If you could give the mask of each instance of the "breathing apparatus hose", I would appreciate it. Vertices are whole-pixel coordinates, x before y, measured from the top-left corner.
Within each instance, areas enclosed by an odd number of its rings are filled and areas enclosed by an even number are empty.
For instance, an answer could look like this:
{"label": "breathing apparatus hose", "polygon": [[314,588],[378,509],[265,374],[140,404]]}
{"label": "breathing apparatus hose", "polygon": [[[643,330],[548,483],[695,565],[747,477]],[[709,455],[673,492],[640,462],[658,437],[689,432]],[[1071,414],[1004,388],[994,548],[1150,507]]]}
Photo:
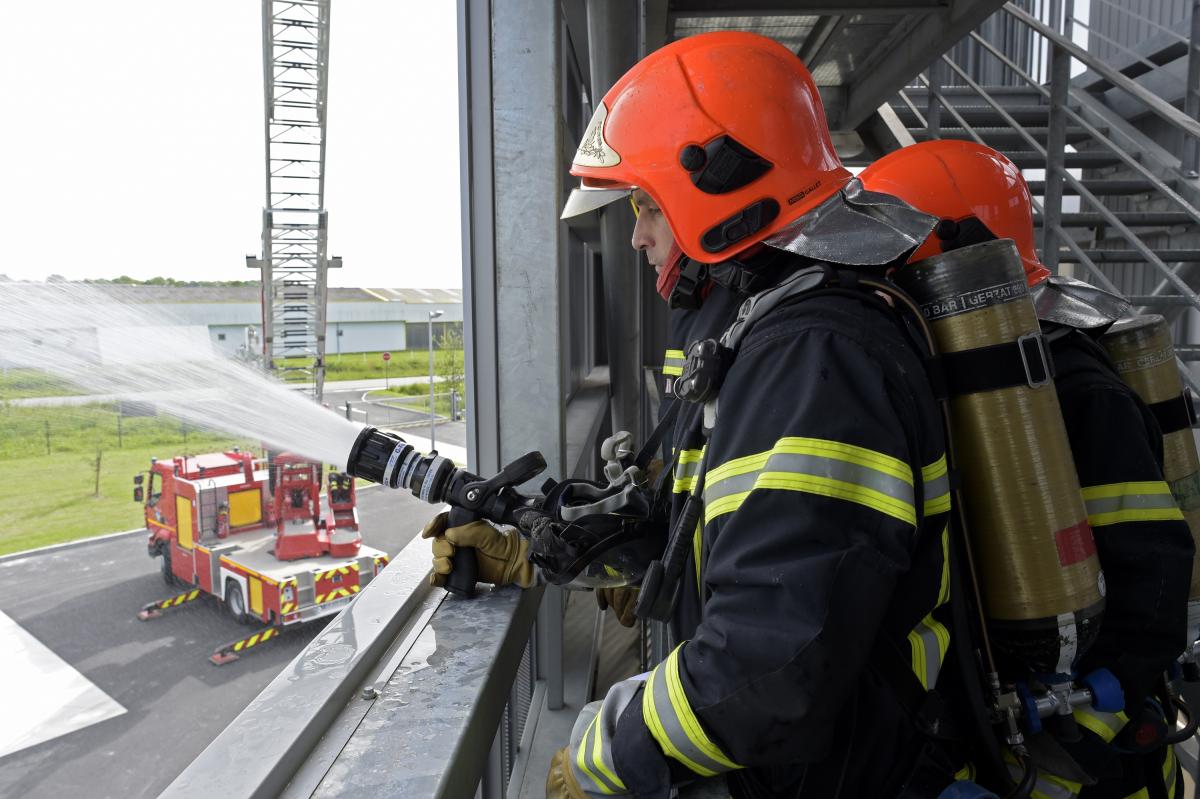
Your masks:
{"label": "breathing apparatus hose", "polygon": [[1185,742],[1195,735],[1200,721],[1183,698],[1177,695],[1170,695],[1170,700],[1178,712],[1186,717],[1187,722],[1184,727],[1173,732],[1164,737],[1163,741],[1164,745],[1173,745]]}
{"label": "breathing apparatus hose", "polygon": [[1027,752],[1023,754],[1013,753],[1022,769],[1022,776],[1014,790],[1005,795],[1005,799],[1026,799],[1030,797],[1036,785],[1037,769]]}
{"label": "breathing apparatus hose", "polygon": [[[960,670],[975,736],[984,749],[988,762],[975,765],[985,768],[993,780],[1000,783],[1014,786],[1004,799],[1024,799],[1030,796],[1036,782],[1037,769],[1027,751],[1022,745],[1014,753],[1022,770],[1022,778],[1014,785],[1001,755],[987,710],[989,703],[979,679],[978,668],[965,636],[959,634],[950,636]],[[968,526],[962,492],[951,482],[955,525],[960,533],[951,543],[952,571],[957,564],[957,552],[961,551],[972,592],[976,614],[973,625],[957,580],[951,580],[951,612],[956,629],[962,632],[974,625],[982,650],[983,666],[988,678],[990,692],[997,694],[999,686],[995,661],[989,637],[978,574],[968,532]],[[903,306],[918,329],[931,358],[937,358],[938,347],[922,311],[907,293],[890,283],[860,277],[860,285],[870,288]],[[954,475],[956,466],[949,398],[943,397],[938,399],[945,439],[945,451],[948,473]]]}

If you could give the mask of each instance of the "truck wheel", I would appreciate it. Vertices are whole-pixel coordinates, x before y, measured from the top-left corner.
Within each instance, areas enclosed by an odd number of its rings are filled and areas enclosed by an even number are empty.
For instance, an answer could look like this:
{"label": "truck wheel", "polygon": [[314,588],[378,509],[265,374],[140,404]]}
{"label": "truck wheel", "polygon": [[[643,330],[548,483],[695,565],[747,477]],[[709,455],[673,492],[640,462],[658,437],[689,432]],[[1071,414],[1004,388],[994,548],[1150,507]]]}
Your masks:
{"label": "truck wheel", "polygon": [[239,624],[249,624],[249,619],[246,610],[245,600],[240,586],[235,580],[229,579],[226,585],[225,605],[231,618]]}
{"label": "truck wheel", "polygon": [[169,586],[173,586],[177,584],[177,578],[173,575],[170,547],[169,543],[164,545],[160,548],[161,554],[161,572],[165,583]]}

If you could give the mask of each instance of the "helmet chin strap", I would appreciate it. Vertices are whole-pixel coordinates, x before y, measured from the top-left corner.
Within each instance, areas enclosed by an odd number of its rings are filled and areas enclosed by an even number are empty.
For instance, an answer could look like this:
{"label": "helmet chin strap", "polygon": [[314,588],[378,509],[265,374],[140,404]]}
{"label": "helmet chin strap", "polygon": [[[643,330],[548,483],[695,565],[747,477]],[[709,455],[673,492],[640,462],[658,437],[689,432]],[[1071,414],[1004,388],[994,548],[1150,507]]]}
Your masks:
{"label": "helmet chin strap", "polygon": [[688,258],[674,245],[666,267],[660,275],[657,287],[672,309],[697,310],[717,283],[739,294],[751,295],[780,278],[779,271],[773,267],[789,256],[785,252],[758,245],[741,253],[737,257],[713,264],[705,264]]}
{"label": "helmet chin strap", "polygon": [[657,277],[656,288],[658,292],[664,299],[669,301],[678,280],[684,256],[682,251],[677,244],[672,243],[665,265]]}

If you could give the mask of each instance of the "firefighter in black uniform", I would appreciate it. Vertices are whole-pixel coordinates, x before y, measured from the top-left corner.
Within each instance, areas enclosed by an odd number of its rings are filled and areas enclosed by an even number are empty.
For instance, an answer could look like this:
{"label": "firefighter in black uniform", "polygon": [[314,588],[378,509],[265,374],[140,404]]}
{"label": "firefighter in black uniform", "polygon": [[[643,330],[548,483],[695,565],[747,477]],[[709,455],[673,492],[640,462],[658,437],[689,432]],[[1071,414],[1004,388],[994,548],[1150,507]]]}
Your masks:
{"label": "firefighter in black uniform", "polygon": [[[815,85],[795,55],[769,39],[744,33],[714,33],[675,42],[639,63],[602,99],[571,168],[584,182],[563,214],[586,211],[639,189],[663,211],[682,252],[714,286],[704,303],[730,301],[722,292],[762,292],[778,282],[783,299],[770,311],[750,313],[713,372],[697,357],[682,365],[681,380],[695,388],[700,378],[720,380],[719,400],[687,403],[675,428],[671,553],[683,545],[688,564],[680,580],[643,584],[640,600],[649,616],[668,610],[675,649],[647,675],[620,683],[578,718],[569,746],[557,755],[547,784],[549,796],[667,796],[675,784],[723,775],[734,797],[934,797],[955,778],[956,761],[920,721],[949,645],[947,531],[950,496],[939,416],[918,352],[895,309],[856,283],[863,276],[877,275],[924,239],[935,221],[891,197],[865,192],[835,158]],[[714,320],[712,330],[690,329],[690,338],[720,334],[726,320]]]}
{"label": "firefighter in black uniform", "polygon": [[1172,751],[1158,743],[1149,757],[1126,756],[1118,764],[1116,751],[1134,748],[1135,723],[1122,735],[1126,722],[1160,710],[1144,710],[1163,674],[1186,647],[1186,611],[1194,550],[1192,537],[1163,477],[1162,434],[1153,414],[1117,374],[1111,361],[1096,339],[1129,308],[1122,299],[1075,280],[1050,276],[1035,252],[1030,192],[1017,166],[995,150],[975,143],[945,140],[912,145],[877,161],[860,175],[866,188],[893,194],[941,219],[935,234],[910,257],[913,261],[941,252],[995,238],[1011,238],[1017,245],[1054,360],[1056,388],[1107,586],[1105,617],[1098,637],[1080,663],[1082,673],[1105,666],[1118,678],[1125,696],[1125,713],[1109,715],[1082,708],[1074,714],[1086,732],[1114,746],[1098,759],[1075,747],[1098,784],[1059,779],[1043,787],[1055,796],[1113,797],[1173,797],[1183,790]]}

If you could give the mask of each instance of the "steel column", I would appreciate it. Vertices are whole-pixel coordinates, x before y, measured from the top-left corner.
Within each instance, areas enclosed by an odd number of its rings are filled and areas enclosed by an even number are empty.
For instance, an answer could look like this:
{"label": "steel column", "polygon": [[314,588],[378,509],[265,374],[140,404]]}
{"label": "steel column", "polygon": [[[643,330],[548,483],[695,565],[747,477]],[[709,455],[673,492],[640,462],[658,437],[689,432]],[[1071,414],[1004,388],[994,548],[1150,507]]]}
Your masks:
{"label": "steel column", "polygon": [[566,598],[561,586],[547,585],[542,603],[538,611],[535,648],[536,654],[536,666],[538,678],[545,681],[546,690],[546,706],[548,710],[561,710],[564,706],[564,688],[563,655],[564,626],[563,617]]}
{"label": "steel column", "polygon": [[[1200,120],[1200,0],[1192,0],[1188,65],[1188,74],[1185,98],[1185,111],[1191,119]],[[1184,142],[1182,168],[1187,177],[1194,179],[1200,175],[1200,139],[1184,134]]]}
{"label": "steel column", "polygon": [[461,211],[464,320],[464,365],[467,402],[467,436],[468,464],[479,474],[493,474],[501,468],[498,381],[500,351],[497,338],[496,279],[495,197],[493,138],[491,12],[491,0],[458,0],[458,24]]}
{"label": "steel column", "polygon": [[[642,297],[641,258],[631,247],[634,219],[627,203],[618,203],[602,209],[600,223],[607,346],[610,377],[612,429],[632,432],[635,440],[641,440],[641,391],[640,304]],[[639,44],[637,27],[629,22],[639,18],[638,0],[587,0],[588,47],[593,105],[597,104],[612,85],[636,62]]]}
{"label": "steel column", "polygon": [[941,139],[941,106],[940,95],[943,71],[940,60],[935,62],[928,68],[926,118],[927,136],[929,140]]}
{"label": "steel column", "polygon": [[[1042,261],[1050,271],[1055,273],[1059,272],[1059,244],[1055,233],[1061,221],[1064,179],[1066,135],[1066,108],[1069,98],[1071,55],[1053,42],[1050,46],[1050,95],[1046,151],[1045,188],[1043,211],[1045,219],[1042,229]],[[1073,13],[1073,0],[1067,0],[1065,17],[1068,25]],[[1057,22],[1059,3],[1053,2],[1051,18]]]}

